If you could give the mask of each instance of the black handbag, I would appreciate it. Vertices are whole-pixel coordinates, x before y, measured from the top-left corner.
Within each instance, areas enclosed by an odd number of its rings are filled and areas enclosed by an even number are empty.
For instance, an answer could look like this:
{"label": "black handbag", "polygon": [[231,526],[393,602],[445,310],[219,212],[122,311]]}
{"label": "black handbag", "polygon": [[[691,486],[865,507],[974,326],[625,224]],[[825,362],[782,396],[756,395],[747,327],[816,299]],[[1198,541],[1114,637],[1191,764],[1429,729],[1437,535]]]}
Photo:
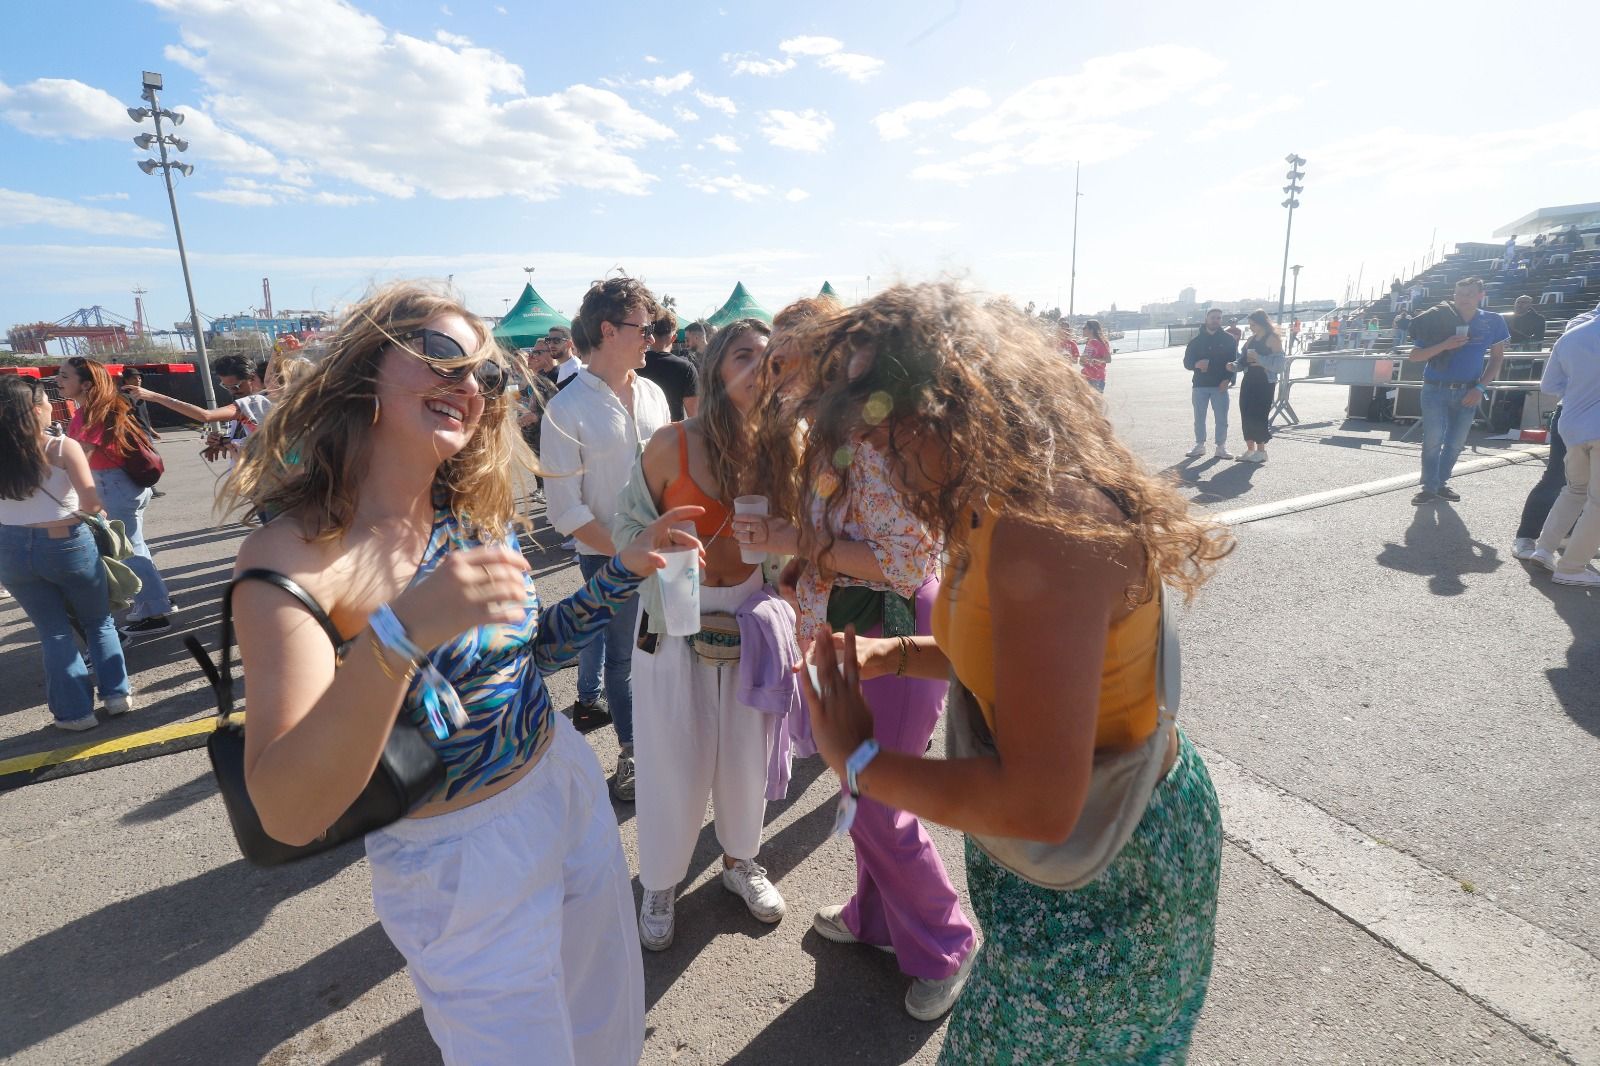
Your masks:
{"label": "black handbag", "polygon": [[280,573],[264,569],[248,569],[234,578],[223,595],[220,664],[216,664],[192,634],[184,642],[210,681],[217,700],[219,721],[207,742],[208,753],[232,828],[244,858],[257,866],[270,867],[314,856],[388,825],[405,816],[444,782],[446,770],[436,751],[418,728],[401,722],[391,730],[379,762],[366,787],[346,811],[317,839],[305,845],[290,845],[274,839],[265,831],[246,787],[244,724],[232,718],[234,700],[231,667],[233,636],[231,601],[234,588],[242,581],[255,580],[273,584],[299,601],[319,624],[342,656],[346,642],[318,603],[296,583]]}

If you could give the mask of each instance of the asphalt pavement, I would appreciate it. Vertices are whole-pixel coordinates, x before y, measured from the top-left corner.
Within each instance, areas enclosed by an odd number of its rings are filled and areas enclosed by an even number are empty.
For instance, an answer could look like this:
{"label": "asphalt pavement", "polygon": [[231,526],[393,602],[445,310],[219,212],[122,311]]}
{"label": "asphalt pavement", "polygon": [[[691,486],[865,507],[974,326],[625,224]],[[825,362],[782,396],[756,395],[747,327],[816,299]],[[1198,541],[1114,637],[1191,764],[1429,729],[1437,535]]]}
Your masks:
{"label": "asphalt pavement", "polygon": [[[1600,596],[1558,587],[1508,554],[1517,514],[1541,464],[1537,457],[1458,478],[1461,503],[1413,509],[1407,489],[1301,511],[1295,502],[1321,492],[1416,473],[1418,449],[1401,424],[1373,426],[1343,418],[1344,389],[1302,385],[1294,397],[1302,424],[1277,435],[1265,466],[1182,458],[1192,441],[1188,378],[1172,350],[1117,357],[1106,396],[1118,430],[1150,468],[1170,471],[1197,505],[1222,516],[1265,502],[1285,503],[1287,514],[1234,526],[1239,548],[1184,616],[1184,727],[1215,764],[1227,829],[1215,972],[1190,1061],[1205,1063],[1600,1063],[1600,794],[1592,780],[1600,738]],[[140,708],[88,735],[49,729],[33,631],[13,602],[0,599],[0,790],[0,880],[7,902],[0,944],[0,1060],[28,1063],[437,1063],[400,960],[372,917],[366,864],[357,845],[284,870],[258,871],[240,861],[201,751],[171,740],[151,759],[135,734],[204,718],[211,697],[178,636],[191,631],[215,645],[216,599],[241,531],[212,521],[213,477],[190,434],[163,442],[169,472],[149,513],[150,541],[179,601],[175,632],[129,649]],[[815,760],[799,764],[789,799],[770,805],[763,859],[790,906],[780,926],[757,924],[715,878],[716,842],[705,830],[680,901],[678,939],[667,952],[646,955],[648,1063],[933,1063],[943,1027],[914,1022],[900,1008],[906,984],[886,954],[824,941],[809,926],[815,908],[844,899],[854,881],[848,842],[826,837],[837,786]],[[547,600],[574,590],[578,572],[546,526],[531,557]],[[959,835],[937,828],[933,835],[959,889],[965,887]],[[1476,439],[1464,461],[1527,447]],[[616,808],[630,862],[636,845],[631,807]],[[609,771],[615,739],[605,730],[588,738]],[[572,671],[551,678],[558,707],[574,696]]]}

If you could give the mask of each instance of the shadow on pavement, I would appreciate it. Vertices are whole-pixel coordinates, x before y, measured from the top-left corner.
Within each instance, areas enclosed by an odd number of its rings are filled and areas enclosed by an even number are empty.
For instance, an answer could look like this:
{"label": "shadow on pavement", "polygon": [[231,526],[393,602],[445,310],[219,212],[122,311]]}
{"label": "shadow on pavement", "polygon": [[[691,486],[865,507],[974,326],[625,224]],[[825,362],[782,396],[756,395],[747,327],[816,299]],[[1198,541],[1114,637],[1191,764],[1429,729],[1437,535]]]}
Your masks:
{"label": "shadow on pavement", "polygon": [[343,1054],[327,1062],[327,1066],[367,1066],[373,1062],[382,1066],[411,1066],[415,1064],[438,1064],[441,1059],[428,1031],[419,1008],[381,1030],[372,1034]]}
{"label": "shadow on pavement", "polygon": [[1580,726],[1595,736],[1600,737],[1600,593],[1576,587],[1554,585],[1549,573],[1536,563],[1526,563],[1533,587],[1547,598],[1571,631],[1572,643],[1566,652],[1567,665],[1546,671],[1553,693],[1568,716]]}
{"label": "shadow on pavement", "polygon": [[1403,544],[1387,543],[1375,560],[1385,568],[1428,577],[1429,592],[1438,596],[1455,596],[1467,591],[1462,575],[1491,573],[1503,564],[1497,549],[1473,537],[1457,513],[1448,503],[1440,501],[1416,507],[1413,519],[1405,533]]}
{"label": "shadow on pavement", "polygon": [[160,820],[203,801],[217,792],[216,780],[209,768],[197,777],[123,814],[119,820],[122,825],[133,825]]}
{"label": "shadow on pavement", "polygon": [[[241,859],[180,882],[107,905],[0,956],[0,1002],[6,1003],[6,1023],[0,1026],[0,1059],[5,1059],[213,961],[257,933],[268,914],[281,903],[333,877],[364,854],[355,844],[293,866],[270,871],[258,871]],[[298,1009],[292,996],[276,1008],[263,1007],[259,985],[195,1016],[177,1027],[187,1031],[184,1040],[171,1045],[173,1054],[129,1061],[245,1062],[236,1041],[249,1039],[257,1028],[270,1028],[271,1015],[294,1016]],[[399,957],[374,925],[371,943],[334,971],[384,969],[378,980],[400,967]],[[329,961],[324,955],[295,973],[320,975]],[[196,1054],[202,1040],[217,1050],[210,1056]],[[225,1024],[212,1013],[232,1004]],[[302,977],[325,985],[328,977]],[[311,1024],[300,1017],[297,1029]]]}

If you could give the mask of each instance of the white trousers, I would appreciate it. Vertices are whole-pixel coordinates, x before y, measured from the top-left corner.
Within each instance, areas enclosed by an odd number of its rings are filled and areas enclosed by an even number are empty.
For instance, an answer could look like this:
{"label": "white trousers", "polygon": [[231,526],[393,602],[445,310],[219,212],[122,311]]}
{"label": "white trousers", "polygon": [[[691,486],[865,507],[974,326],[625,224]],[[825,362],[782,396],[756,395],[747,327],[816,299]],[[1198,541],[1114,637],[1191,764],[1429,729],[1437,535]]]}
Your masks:
{"label": "white trousers", "polygon": [[[768,749],[765,713],[737,701],[738,663],[719,668],[697,662],[684,637],[662,636],[653,655],[635,647],[632,660],[635,719],[636,818],[641,886],[658,891],[675,887],[683,880],[705,817],[708,797],[713,801],[716,836],[724,852],[737,860],[757,857],[764,820]],[[739,587],[700,587],[701,611],[733,613],[761,584],[759,569]]]}
{"label": "white trousers", "polygon": [[388,936],[405,958],[431,1035],[450,1066],[539,1062],[553,1066],[634,1066],[642,1055],[645,1010],[641,952],[634,925],[632,889],[617,825],[597,758],[564,716],[555,715],[555,734],[539,764],[511,788],[470,807],[433,818],[403,820],[366,838],[376,912]]}

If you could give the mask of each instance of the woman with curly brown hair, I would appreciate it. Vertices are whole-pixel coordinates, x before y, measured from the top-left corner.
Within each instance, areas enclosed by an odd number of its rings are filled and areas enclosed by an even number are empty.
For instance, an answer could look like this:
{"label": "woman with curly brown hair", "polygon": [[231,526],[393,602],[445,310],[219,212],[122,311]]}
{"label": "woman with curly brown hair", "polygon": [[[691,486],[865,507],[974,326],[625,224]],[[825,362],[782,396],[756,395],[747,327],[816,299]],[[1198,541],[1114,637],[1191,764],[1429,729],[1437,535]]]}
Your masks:
{"label": "woman with curly brown hair", "polygon": [[[778,350],[768,371],[778,397],[774,427],[766,431],[774,459],[762,465],[773,483],[762,487],[780,502],[777,513],[794,514],[799,526],[782,518],[736,516],[732,522],[741,541],[758,550],[798,555],[781,581],[794,599],[802,648],[824,620],[903,640],[929,631],[938,582],[939,541],[904,504],[891,479],[881,427],[869,424],[824,446],[812,432],[798,457],[778,445],[799,441],[797,415],[815,413],[810,400],[792,396],[815,378],[818,353],[808,339],[842,317],[838,304],[817,297],[778,315]],[[819,908],[812,924],[823,937],[838,943],[863,943],[895,951],[898,967],[912,979],[904,1007],[916,1019],[930,1022],[947,1012],[959,996],[976,948],[976,937],[932,840],[916,816],[894,805],[869,800],[861,804],[849,829],[856,857],[856,890],[848,901]],[[938,722],[946,687],[943,679],[891,676],[874,679],[865,687],[875,737],[885,748],[913,757],[923,754]]]}
{"label": "woman with curly brown hair", "polygon": [[[987,938],[951,1022],[941,1063],[1181,1061],[1205,995],[1211,962],[1222,829],[1216,800],[1203,764],[1188,740],[1159,717],[1158,643],[1163,630],[1161,586],[1192,595],[1231,546],[1224,533],[1191,516],[1174,490],[1144,470],[1115,436],[1087,381],[1060,360],[1052,342],[1016,312],[979,306],[952,284],[894,287],[823,326],[808,345],[823,353],[811,399],[815,413],[807,454],[842,454],[861,433],[877,432],[905,507],[947,545],[950,568],[935,608],[933,638],[867,639],[822,629],[814,646],[820,691],[806,685],[818,747],[855,793],[967,832],[968,892]],[[990,839],[1063,845],[1075,835],[1103,761],[1125,752],[1149,753],[1149,802],[1115,858],[1071,889],[1042,888],[992,857]],[[859,682],[891,674],[953,680],[952,715],[961,699],[991,737],[992,753],[931,761],[875,748],[872,717]]]}
{"label": "woman with curly brown hair", "polygon": [[153,636],[170,630],[171,597],[144,538],[144,512],[152,496],[152,488],[137,486],[123,468],[128,455],[150,440],[139,425],[128,399],[121,394],[105,366],[92,358],[70,357],[61,364],[56,377],[61,397],[78,404],[67,428],[67,435],[77,441],[88,456],[90,470],[108,517],[122,521],[134,553],[125,561],[141,582],[141,588],[130,606],[122,629],[127,635]]}
{"label": "woman with curly brown hair", "polygon": [[[397,721],[418,727],[445,765],[444,781],[408,817],[366,836],[375,911],[408,965],[429,1029],[448,1064],[523,1061],[609,1066],[637,1063],[644,1035],[643,967],[632,925],[632,893],[617,824],[594,753],[552,704],[542,675],[572,663],[663,559],[654,549],[697,541],[668,527],[698,509],[670,511],[595,569],[578,593],[543,610],[515,536],[516,469],[535,466],[516,426],[506,369],[488,329],[453,299],[414,284],[396,283],[351,307],[319,364],[279,402],[224,485],[225,504],[277,516],[244,540],[236,563],[235,620],[248,686],[244,773],[264,831],[290,845],[322,835],[365,787]],[[264,569],[299,585],[348,639],[335,648],[306,608],[259,575]]]}

